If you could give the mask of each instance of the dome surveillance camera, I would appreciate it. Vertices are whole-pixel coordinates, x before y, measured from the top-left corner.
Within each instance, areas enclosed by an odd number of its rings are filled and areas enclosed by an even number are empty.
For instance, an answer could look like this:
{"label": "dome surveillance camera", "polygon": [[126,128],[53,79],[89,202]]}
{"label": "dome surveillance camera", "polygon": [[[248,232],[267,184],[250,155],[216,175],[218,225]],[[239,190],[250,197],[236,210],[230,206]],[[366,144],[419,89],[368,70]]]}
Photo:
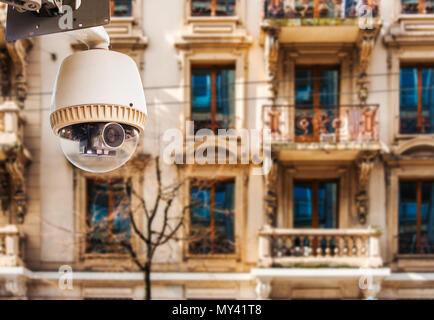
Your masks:
{"label": "dome surveillance camera", "polygon": [[137,147],[140,135],[144,129],[147,118],[146,103],[141,79],[135,62],[128,56],[120,53],[107,50],[94,49],[74,54],[65,59],[59,70],[53,94],[50,118],[54,133],[58,136],[62,150],[70,162],[81,169],[89,172],[102,173],[114,170],[125,164],[133,155]]}

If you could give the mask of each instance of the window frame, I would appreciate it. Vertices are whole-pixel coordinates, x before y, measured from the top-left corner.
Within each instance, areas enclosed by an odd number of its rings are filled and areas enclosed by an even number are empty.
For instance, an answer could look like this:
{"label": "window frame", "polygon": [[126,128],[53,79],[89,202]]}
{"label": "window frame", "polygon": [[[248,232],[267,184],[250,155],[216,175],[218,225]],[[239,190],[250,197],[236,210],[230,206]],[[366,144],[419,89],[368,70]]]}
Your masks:
{"label": "window frame", "polygon": [[[113,219],[110,218],[114,215],[114,203],[113,185],[117,183],[125,183],[123,184],[131,183],[120,177],[111,178],[95,177],[86,177],[86,208],[87,206],[86,215],[86,225],[89,226],[90,224],[91,213],[90,208],[90,188],[92,184],[99,183],[103,183],[108,185],[108,214],[107,212],[108,225],[109,243],[104,245],[112,246],[116,247],[116,244],[112,243],[113,239]],[[110,249],[107,253],[102,253],[90,251],[89,250],[88,234],[86,234],[85,254],[90,255],[100,255],[113,254],[117,251],[112,252]],[[132,233],[131,224],[130,227],[131,234],[129,239],[130,245],[131,243]],[[130,193],[129,197],[130,207],[132,198]]]}
{"label": "window frame", "polygon": [[430,255],[399,254],[399,182],[405,180],[434,180],[434,164],[430,161],[409,159],[408,157],[402,158],[405,153],[419,146],[423,146],[424,142],[419,139],[414,139],[397,149],[396,154],[399,159],[391,159],[387,160],[388,171],[386,183],[386,210],[387,218],[386,228],[387,232],[385,233],[387,245],[385,247],[386,258],[384,262],[390,265],[392,271],[408,272],[419,271],[427,272],[434,269],[434,256]]}
{"label": "window frame", "polygon": [[[426,258],[434,258],[434,253],[428,254],[418,252],[420,249],[422,237],[421,233],[422,229],[422,218],[421,214],[422,208],[422,194],[423,190],[422,189],[423,183],[428,182],[434,183],[434,178],[430,179],[430,178],[417,179],[405,178],[400,178],[398,182],[399,183],[398,190],[399,194],[398,195],[398,242],[397,253],[398,257],[402,257],[415,258],[419,257]],[[401,201],[400,194],[401,182],[410,182],[417,183],[416,196],[417,209],[416,218],[416,253],[400,253],[399,241],[399,237],[400,215],[399,208]]]}
{"label": "window frame", "polygon": [[193,105],[193,82],[194,70],[211,70],[211,99],[210,114],[211,112],[210,125],[207,127],[201,127],[194,130],[195,134],[199,129],[209,129],[216,134],[218,129],[236,129],[236,102],[234,101],[233,119],[231,119],[232,126],[228,128],[218,127],[217,114],[217,74],[219,69],[232,68],[234,71],[235,78],[233,86],[234,86],[234,98],[236,101],[236,64],[235,62],[233,63],[227,63],[207,65],[208,64],[200,65],[192,64],[190,72],[190,97],[191,101],[190,106],[190,120],[194,122],[192,109]]}
{"label": "window frame", "polygon": [[[128,253],[86,253],[86,249],[87,241],[81,235],[86,234],[87,230],[88,209],[87,204],[87,178],[101,178],[102,175],[85,172],[77,168],[73,168],[74,182],[74,212],[76,216],[74,229],[77,234],[77,245],[74,246],[74,260],[77,264],[75,268],[82,269],[80,268],[105,271],[127,271],[136,270],[136,266]],[[143,190],[145,162],[141,162],[136,165],[134,162],[130,162],[122,168],[104,175],[108,179],[121,179],[129,175],[131,176],[131,182],[133,190]],[[131,236],[130,240],[133,248],[142,258],[143,252],[143,244],[134,232],[131,232]],[[143,225],[143,215],[137,212],[133,212],[136,223],[139,225]],[[131,197],[131,206],[135,208],[140,205],[138,197]]]}
{"label": "window frame", "polygon": [[[430,133],[425,133],[421,132],[423,129],[423,84],[423,68],[432,68],[434,71],[434,63],[421,63],[401,62],[399,68],[399,79],[401,75],[401,70],[404,68],[416,68],[418,72],[418,79],[417,94],[418,98],[417,113],[417,132],[411,133],[402,133],[401,108],[401,96],[402,88],[400,78],[399,81],[399,106],[398,113],[399,117],[398,130],[398,136],[413,136],[417,135],[426,136],[430,136],[434,135],[434,130]],[[432,116],[434,117],[434,113]]]}
{"label": "window frame", "polygon": [[110,7],[111,15],[112,19],[127,19],[134,18],[134,12],[135,2],[134,0],[130,0],[131,2],[131,14],[126,16],[118,16],[114,15],[115,11],[114,8],[115,10],[114,1],[116,0],[111,0],[110,3]]}
{"label": "window frame", "polygon": [[[336,217],[336,228],[334,229],[339,229],[340,225],[339,221],[340,217],[339,203],[340,197],[340,179],[334,178],[336,179],[299,179],[295,178],[293,181],[292,190],[293,197],[292,202],[293,208],[295,204],[294,193],[294,189],[297,183],[311,183],[312,185],[312,225],[310,229],[319,229],[319,212],[318,207],[319,203],[319,199],[318,195],[320,183],[336,183],[337,187],[336,198],[336,210],[337,208]],[[294,225],[294,220],[295,214],[294,207],[292,211],[292,219]]]}
{"label": "window frame", "polygon": [[234,11],[232,15],[228,15],[220,16],[216,14],[217,8],[217,1],[219,0],[207,0],[211,2],[211,11],[210,15],[193,15],[193,1],[195,0],[190,0],[189,12],[189,16],[193,18],[204,18],[208,17],[215,18],[227,18],[236,17],[237,15],[237,10],[238,2],[239,1],[235,0],[235,6]]}
{"label": "window frame", "polygon": [[[315,121],[313,121],[313,132],[312,136],[296,136],[296,127],[294,122],[294,140],[299,143],[306,142],[319,142],[320,140],[319,130],[316,119],[320,113],[321,108],[320,99],[320,71],[323,70],[337,71],[338,75],[337,98],[337,102],[336,106],[337,112],[336,117],[340,119],[340,108],[341,74],[341,66],[336,64],[328,65],[300,65],[294,64],[294,83],[293,87],[294,97],[294,104],[295,108],[294,112],[296,112],[297,106],[304,106],[296,103],[295,98],[297,94],[296,85],[297,87],[297,81],[296,74],[298,70],[312,70],[313,74],[313,100],[312,109],[315,115]],[[338,130],[336,130],[336,135],[337,141],[339,141]]]}
{"label": "window frame", "polygon": [[[190,234],[190,220],[188,215],[186,218],[185,227],[183,231],[182,250],[182,259],[186,264],[187,268],[197,271],[197,270],[225,272],[233,272],[236,268],[238,264],[244,261],[256,261],[256,257],[252,258],[252,254],[247,249],[246,239],[247,235],[246,223],[247,211],[247,182],[249,178],[249,169],[244,166],[208,165],[203,166],[187,165],[180,172],[180,179],[185,182],[181,190],[181,203],[186,209],[190,204],[190,182],[192,179],[205,180],[212,178],[217,179],[230,179],[235,181],[235,189],[234,200],[235,198],[234,212],[235,254],[199,255],[194,255],[190,254],[188,249],[189,243],[187,240]],[[262,226],[258,224],[257,226],[258,230]],[[256,242],[252,246],[256,249]],[[218,172],[218,177],[216,177],[216,169]]]}
{"label": "window frame", "polygon": [[[192,202],[191,195],[191,191],[194,187],[197,182],[201,182],[205,181],[210,183],[210,189],[211,196],[210,205],[210,232],[211,238],[211,252],[207,254],[193,253],[190,250],[190,241],[188,241],[187,249],[187,253],[189,256],[200,257],[208,257],[212,256],[217,257],[227,257],[234,256],[237,251],[236,228],[236,181],[235,177],[230,178],[223,177],[219,178],[210,179],[202,178],[191,178],[189,182],[189,195],[188,199],[190,206]],[[214,247],[213,243],[215,242],[215,214],[215,185],[218,183],[233,183],[234,187],[233,193],[234,205],[233,211],[234,219],[233,217],[234,240],[234,252],[226,254],[224,253],[217,253],[213,252],[212,248]],[[188,217],[188,224],[189,226],[188,235],[191,235],[191,210]]]}

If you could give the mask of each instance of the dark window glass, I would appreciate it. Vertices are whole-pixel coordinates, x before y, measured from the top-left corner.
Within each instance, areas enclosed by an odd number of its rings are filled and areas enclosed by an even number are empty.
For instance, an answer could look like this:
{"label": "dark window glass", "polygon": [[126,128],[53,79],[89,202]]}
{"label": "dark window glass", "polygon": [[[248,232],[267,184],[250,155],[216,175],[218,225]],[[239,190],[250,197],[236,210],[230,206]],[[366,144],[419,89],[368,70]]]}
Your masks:
{"label": "dark window glass", "polygon": [[434,68],[428,67],[402,67],[400,74],[400,132],[404,134],[430,134],[434,133],[434,81],[433,77],[434,73]]}
{"label": "dark window glass", "polygon": [[128,17],[132,16],[132,0],[111,0],[111,15],[114,17]]}
{"label": "dark window glass", "polygon": [[400,187],[399,210],[399,254],[434,254],[434,182],[428,181],[400,181]]}
{"label": "dark window glass", "polygon": [[235,253],[234,213],[235,198],[234,200],[235,193],[234,186],[234,181],[216,182],[197,181],[192,183],[192,187],[190,193],[190,199],[192,208],[190,214],[190,241],[189,252],[192,254],[231,254]]}
{"label": "dark window glass", "polygon": [[234,127],[235,103],[235,69],[232,67],[226,68],[193,68],[192,73],[192,103],[191,118],[195,123],[195,131],[206,128],[215,132],[219,129],[229,129]]}
{"label": "dark window glass", "polygon": [[236,0],[192,0],[191,15],[194,16],[231,16],[235,15],[235,10]]}
{"label": "dark window glass", "polygon": [[412,14],[426,14],[433,13],[434,11],[434,1],[432,0],[401,0],[402,7],[402,11],[403,13]]}
{"label": "dark window glass", "polygon": [[294,228],[312,228],[313,206],[313,187],[311,182],[300,182],[294,184],[293,194],[294,202]]}
{"label": "dark window glass", "polygon": [[338,119],[339,81],[339,73],[337,69],[331,68],[314,67],[312,68],[297,68],[295,74],[295,102],[296,106],[295,113],[295,133],[297,142],[310,141],[320,141],[324,135],[335,135],[334,120]]}
{"label": "dark window glass", "polygon": [[129,216],[130,196],[126,186],[122,181],[110,182],[88,179],[88,206],[89,210],[88,223],[87,253],[116,253],[125,251],[121,243],[129,240],[131,236]]}
{"label": "dark window glass", "polygon": [[294,215],[294,228],[322,228],[324,229],[337,228],[338,204],[338,182],[311,181],[307,182],[301,182],[297,181],[294,183],[293,194],[293,201],[294,205],[293,209]]}

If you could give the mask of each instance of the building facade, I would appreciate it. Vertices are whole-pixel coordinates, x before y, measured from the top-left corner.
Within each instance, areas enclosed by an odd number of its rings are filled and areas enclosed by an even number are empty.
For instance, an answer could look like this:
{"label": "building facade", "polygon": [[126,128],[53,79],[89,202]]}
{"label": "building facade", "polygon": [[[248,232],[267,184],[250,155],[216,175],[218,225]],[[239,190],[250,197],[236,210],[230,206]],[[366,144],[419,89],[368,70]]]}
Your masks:
{"label": "building facade", "polygon": [[[106,175],[91,175],[71,166],[64,156],[50,127],[49,114],[51,94],[58,68],[65,57],[84,48],[73,38],[60,34],[9,43],[4,42],[5,6],[1,6],[0,62],[2,79],[0,113],[1,172],[0,255],[0,298],[57,299],[143,299],[143,276],[128,253],[117,245],[118,236],[128,234],[128,241],[142,259],[146,248],[120,213],[139,206],[142,199],[151,208],[157,193],[155,162],[160,159],[162,185],[180,185],[169,214],[174,218],[186,212],[185,222],[172,240],[157,248],[152,270],[152,293],[154,299],[310,299],[325,298],[354,299],[372,297],[383,299],[434,298],[434,102],[431,98],[434,69],[434,11],[431,0],[112,0],[112,22],[106,28],[111,38],[111,49],[130,55],[137,63],[143,79],[150,118],[135,157],[123,168]],[[241,136],[245,129],[271,133],[271,170],[264,175],[254,174],[257,166],[249,154],[247,163],[235,157],[246,142]],[[197,154],[219,129],[229,130],[238,139],[223,148],[231,161],[219,164],[186,161],[190,151]],[[162,157],[167,150],[166,132],[176,129],[183,133],[181,162],[170,164]],[[164,208],[157,209],[156,228],[165,224]],[[138,191],[138,198],[125,191],[126,180]],[[139,225],[146,225],[146,215],[134,212]],[[200,137],[189,150],[189,131]]]}

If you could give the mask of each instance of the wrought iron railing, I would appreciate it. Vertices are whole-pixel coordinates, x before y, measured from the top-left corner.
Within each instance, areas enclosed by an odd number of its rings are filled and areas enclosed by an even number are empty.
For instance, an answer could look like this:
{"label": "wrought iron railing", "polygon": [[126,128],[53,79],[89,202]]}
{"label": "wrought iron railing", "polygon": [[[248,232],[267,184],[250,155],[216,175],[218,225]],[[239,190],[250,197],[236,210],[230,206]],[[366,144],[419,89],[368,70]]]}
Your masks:
{"label": "wrought iron railing", "polygon": [[332,267],[379,267],[383,264],[379,251],[379,239],[381,234],[378,230],[370,229],[276,229],[265,227],[259,232],[259,267],[287,267],[320,266],[320,265]]}
{"label": "wrought iron railing", "polygon": [[373,17],[377,17],[379,13],[379,4],[380,0],[296,0],[264,0],[264,19],[278,18],[282,19],[301,18],[354,18],[369,15]]}
{"label": "wrought iron railing", "polygon": [[263,109],[263,128],[268,129],[271,134],[272,142],[278,143],[293,142],[322,142],[326,143],[351,142],[357,142],[362,143],[379,141],[379,118],[378,105],[360,105],[322,106],[318,107],[302,105],[298,106],[280,105],[266,105]]}

